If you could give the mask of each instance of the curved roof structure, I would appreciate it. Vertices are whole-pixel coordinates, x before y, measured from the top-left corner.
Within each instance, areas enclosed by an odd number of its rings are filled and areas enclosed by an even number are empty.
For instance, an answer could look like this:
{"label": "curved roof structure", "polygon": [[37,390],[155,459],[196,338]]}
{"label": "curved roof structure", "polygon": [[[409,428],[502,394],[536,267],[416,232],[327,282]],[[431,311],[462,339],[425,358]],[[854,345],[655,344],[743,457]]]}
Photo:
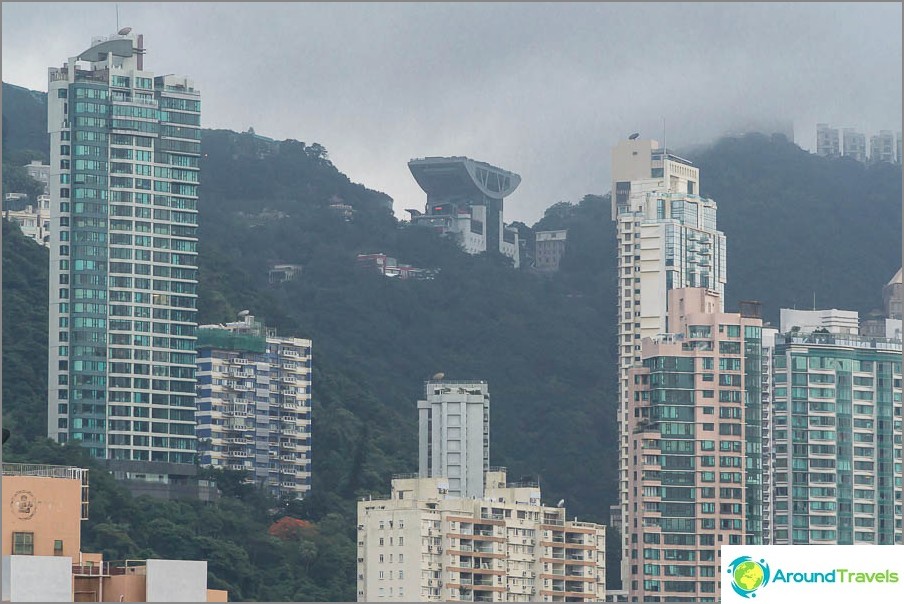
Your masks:
{"label": "curved roof structure", "polygon": [[464,157],[428,157],[409,161],[408,166],[415,179],[423,190],[429,195],[446,196],[451,194],[472,195],[479,193],[487,197],[500,200],[512,193],[521,182],[521,176],[491,165]]}

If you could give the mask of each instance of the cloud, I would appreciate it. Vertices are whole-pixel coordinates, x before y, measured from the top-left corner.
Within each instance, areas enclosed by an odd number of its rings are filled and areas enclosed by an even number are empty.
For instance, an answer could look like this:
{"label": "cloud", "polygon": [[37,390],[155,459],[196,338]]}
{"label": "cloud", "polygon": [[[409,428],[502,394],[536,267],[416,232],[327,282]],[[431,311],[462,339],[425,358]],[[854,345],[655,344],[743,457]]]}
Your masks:
{"label": "cloud", "polygon": [[[794,121],[801,146],[811,146],[817,120],[872,131],[901,128],[901,5],[889,3],[438,3],[129,3],[120,3],[120,23],[145,34],[148,68],[161,73],[185,73],[194,78],[202,91],[204,126],[242,130],[252,125],[260,134],[324,144],[336,165],[354,180],[392,195],[397,215],[426,201],[405,165],[410,158],[431,155],[466,155],[522,174],[522,185],[507,201],[506,219],[533,223],[551,203],[609,191],[609,148],[632,131],[661,139],[664,122],[669,147],[707,142],[724,133],[754,124]],[[3,80],[46,90],[46,69],[85,49],[94,35],[110,34],[117,28],[113,3],[3,3]]]}

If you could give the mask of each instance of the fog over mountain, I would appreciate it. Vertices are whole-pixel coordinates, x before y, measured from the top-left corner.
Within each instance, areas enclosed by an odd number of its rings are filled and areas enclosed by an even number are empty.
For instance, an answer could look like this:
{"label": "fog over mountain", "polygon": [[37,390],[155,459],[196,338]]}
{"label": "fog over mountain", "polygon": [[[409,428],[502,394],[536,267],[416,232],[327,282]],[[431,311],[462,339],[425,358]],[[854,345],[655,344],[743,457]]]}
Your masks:
{"label": "fog over mountain", "polygon": [[[177,3],[119,3],[119,26],[130,26],[145,35],[148,68],[158,73],[175,72],[193,77],[202,91],[204,127],[244,130],[252,126],[258,134],[322,143],[352,179],[392,195],[399,218],[407,207],[421,208],[426,198],[406,168],[408,159],[432,155],[466,155],[520,173],[524,181],[507,203],[506,219],[534,222],[551,202],[609,191],[609,150],[617,140],[633,132],[662,139],[678,148],[709,142],[725,132],[786,130],[793,124],[796,141],[806,149],[814,146],[817,120],[870,133],[901,128],[902,40],[900,3],[575,3],[407,3],[401,4]],[[45,91],[47,70],[88,47],[91,37],[116,32],[116,6],[112,3],[2,3],[3,81]]]}

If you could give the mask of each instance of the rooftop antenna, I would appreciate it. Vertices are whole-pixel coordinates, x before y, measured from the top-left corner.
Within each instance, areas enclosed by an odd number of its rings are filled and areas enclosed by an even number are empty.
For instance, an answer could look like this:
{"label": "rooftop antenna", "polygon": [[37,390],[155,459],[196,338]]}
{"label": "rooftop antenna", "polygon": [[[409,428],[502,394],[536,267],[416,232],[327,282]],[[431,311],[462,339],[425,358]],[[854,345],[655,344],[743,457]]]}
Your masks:
{"label": "rooftop antenna", "polygon": [[116,27],[117,31],[120,31],[119,20],[119,18],[118,3],[115,4],[116,20]]}

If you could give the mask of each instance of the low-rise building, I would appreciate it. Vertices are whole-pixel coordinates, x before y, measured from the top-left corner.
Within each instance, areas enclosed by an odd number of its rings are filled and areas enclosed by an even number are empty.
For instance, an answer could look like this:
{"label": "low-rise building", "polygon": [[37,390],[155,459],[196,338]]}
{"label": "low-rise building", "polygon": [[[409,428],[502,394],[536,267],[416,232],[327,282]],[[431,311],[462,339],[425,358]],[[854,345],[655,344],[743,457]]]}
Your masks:
{"label": "low-rise building", "polygon": [[437,271],[434,269],[425,269],[419,268],[406,264],[399,263],[397,259],[389,256],[383,253],[375,253],[373,254],[359,254],[356,259],[358,267],[378,271],[382,276],[398,278],[403,280],[408,279],[419,279],[428,280],[434,278]]}
{"label": "low-rise building", "polygon": [[49,196],[40,195],[36,205],[30,204],[21,210],[6,209],[3,213],[4,218],[17,224],[23,234],[44,246],[48,246],[50,237],[50,221]]}
{"label": "low-rise building", "polygon": [[275,264],[270,267],[268,276],[270,284],[276,284],[294,280],[297,276],[301,274],[304,266],[295,264]]}
{"label": "low-rise building", "polygon": [[227,602],[226,591],[207,589],[207,561],[152,560],[104,561],[102,554],[81,552],[81,521],[88,519],[88,470],[74,467],[27,464],[2,464],[2,489],[6,506],[2,515],[2,601],[81,602],[123,601],[134,602]]}
{"label": "low-rise building", "polygon": [[565,508],[542,505],[538,482],[507,483],[505,468],[487,471],[483,498],[458,498],[449,495],[448,479],[441,477],[402,476],[394,479],[389,499],[358,501],[358,601],[378,602],[383,601],[602,601],[606,599],[605,525],[567,520]]}
{"label": "low-rise building", "polygon": [[557,271],[560,263],[565,253],[567,236],[567,230],[555,230],[551,231],[538,231],[535,236],[535,262],[534,266],[537,270],[546,271]]}

